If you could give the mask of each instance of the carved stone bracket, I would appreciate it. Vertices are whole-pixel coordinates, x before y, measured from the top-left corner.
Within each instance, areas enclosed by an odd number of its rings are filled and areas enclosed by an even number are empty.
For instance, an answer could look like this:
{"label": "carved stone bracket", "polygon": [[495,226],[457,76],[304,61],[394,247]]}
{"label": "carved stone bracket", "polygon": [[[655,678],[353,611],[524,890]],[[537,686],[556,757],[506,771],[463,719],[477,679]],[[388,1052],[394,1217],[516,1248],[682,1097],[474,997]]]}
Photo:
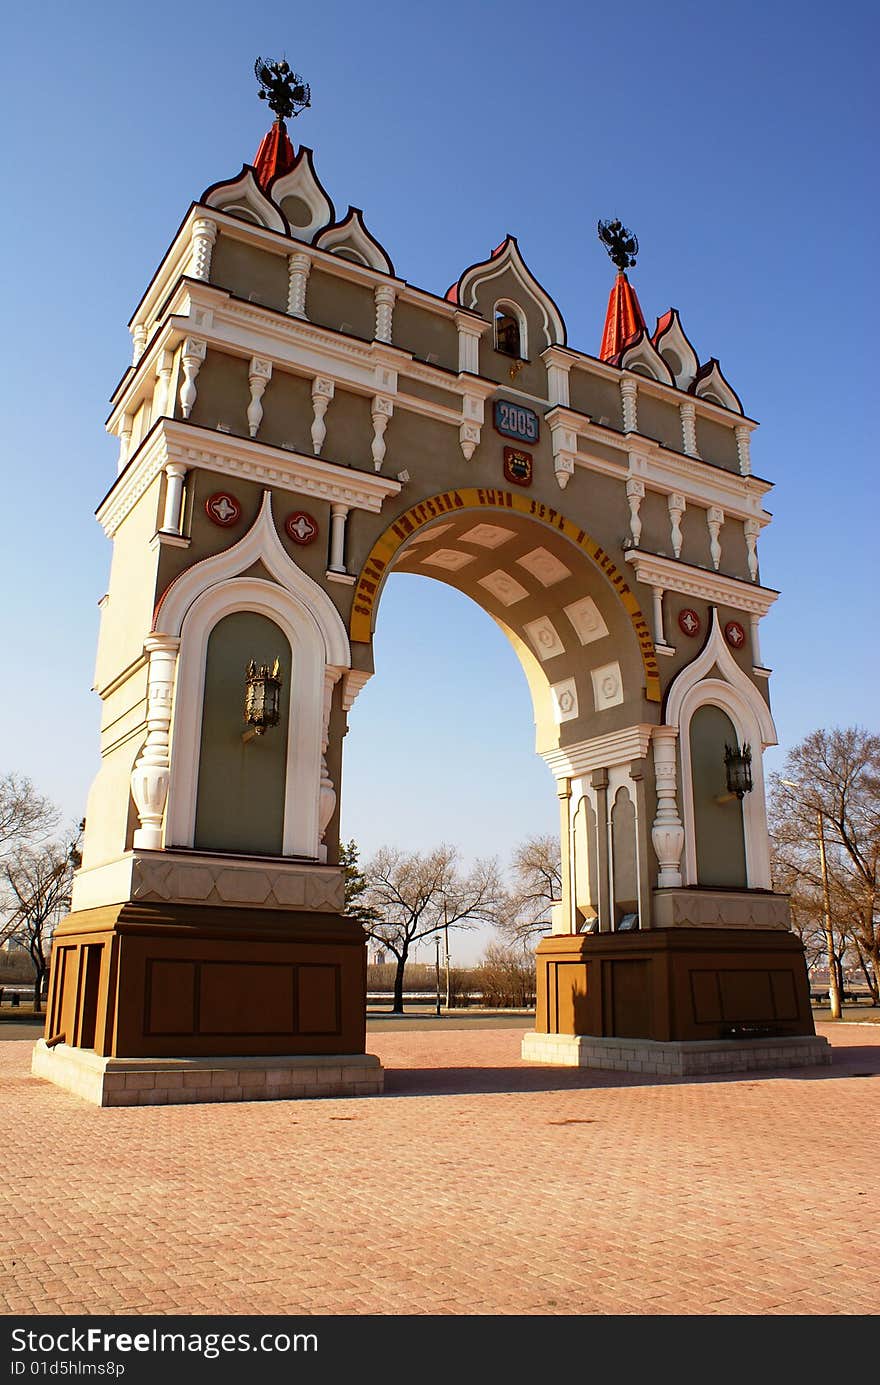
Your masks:
{"label": "carved stone bracket", "polygon": [[652,829],[652,841],[660,867],[657,884],[659,888],[673,888],[682,886],[680,864],[684,843],[684,831],[677,803],[677,761],[676,746],[678,728],[664,725],[654,728],[652,734],[657,798],[657,810]]}
{"label": "carved stone bracket", "polygon": [[378,284],[374,291],[375,315],[375,337],[379,342],[392,343],[393,321],[393,311],[396,298],[396,290],[394,286],[389,284]]}
{"label": "carved stone bracket", "polygon": [[326,437],[325,415],[335,392],[335,385],[333,381],[322,377],[316,377],[313,381],[311,395],[314,415],[311,427],[311,437],[314,454],[319,456]]}
{"label": "carved stone bracket", "polygon": [[460,445],[465,460],[469,462],[480,441],[485,409],[484,400],[478,395],[464,394],[462,401],[462,420],[459,430]]}
{"label": "carved stone bracket", "polygon": [[638,432],[637,398],[638,394],[638,387],[636,379],[630,376],[622,375],[620,382],[620,390],[622,406],[624,432]]}
{"label": "carved stone bracket", "polygon": [[577,447],[577,420],[559,405],[545,416],[551,430],[551,440],[554,462],[554,472],[560,489],[564,489],[574,472]]}
{"label": "carved stone bracket", "polygon": [[288,256],[288,298],[287,311],[291,315],[302,319],[306,319],[306,295],[308,278],[311,266],[311,260],[309,255],[301,251],[297,251]]}
{"label": "carved stone bracket", "polygon": [[630,531],[632,546],[638,548],[641,536],[642,526],[640,515],[640,507],[645,495],[645,483],[638,478],[629,476],[626,483],[626,493],[630,511]]}
{"label": "carved stone bracket", "polygon": [[737,425],[734,429],[741,475],[751,475],[750,449],[750,429],[744,425]]}
{"label": "carved stone bracket", "polygon": [[744,522],[744,532],[747,548],[749,573],[753,582],[758,582],[758,560],[756,546],[761,527],[759,521],[747,518]]}
{"label": "carved stone bracket", "polygon": [[272,375],[272,361],[263,358],[253,357],[250,362],[249,371],[250,402],[247,412],[247,418],[250,436],[256,438],[263,416],[263,409],[262,398]]}
{"label": "carved stone bracket", "polygon": [[204,340],[188,338],[184,341],[182,360],[184,378],[180,391],[180,403],[184,419],[189,418],[197,397],[196,380],[202,364],[206,358],[207,344]]}
{"label": "carved stone bracket", "polygon": [[682,429],[683,449],[686,455],[697,458],[699,455],[696,437],[696,411],[695,404],[690,401],[684,401],[679,405]]}
{"label": "carved stone bracket", "polygon": [[707,522],[710,538],[710,551],[715,571],[719,570],[722,554],[722,549],[720,539],[720,532],[725,520],[724,510],[716,505],[707,509]]}
{"label": "carved stone bracket", "polygon": [[681,527],[681,521],[686,508],[686,501],[684,495],[677,493],[673,493],[668,496],[667,506],[670,519],[671,537],[673,552],[676,558],[680,558],[683,542],[683,537]]}
{"label": "carved stone bracket", "polygon": [[371,408],[371,416],[373,427],[373,436],[371,446],[371,452],[375,471],[380,471],[386,454],[385,432],[394,410],[394,402],[392,398],[382,395],[377,395],[373,397]]}
{"label": "carved stone bracket", "polygon": [[147,701],[147,740],[131,775],[131,789],[141,824],[132,837],[134,848],[162,849],[162,822],[170,780],[169,737],[174,682],[180,639],[157,634],[147,637],[144,648],[149,660]]}
{"label": "carved stone bracket", "polygon": [[191,247],[191,256],[189,274],[193,279],[209,282],[213,248],[217,238],[218,230],[216,222],[207,218],[197,218],[193,224]]}

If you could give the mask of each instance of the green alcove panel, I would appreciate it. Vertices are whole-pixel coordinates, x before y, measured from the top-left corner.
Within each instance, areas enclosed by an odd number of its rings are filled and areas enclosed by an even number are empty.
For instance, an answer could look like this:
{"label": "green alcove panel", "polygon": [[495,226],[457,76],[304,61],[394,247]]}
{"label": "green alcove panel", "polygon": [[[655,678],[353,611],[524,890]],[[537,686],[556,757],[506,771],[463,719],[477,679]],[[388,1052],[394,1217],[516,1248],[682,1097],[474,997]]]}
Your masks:
{"label": "green alcove panel", "polygon": [[717,706],[703,705],[696,710],[690,722],[690,741],[698,884],[705,886],[747,888],[747,878],[742,806],[737,797],[727,797],[724,744],[739,745],[735,730],[728,716]]}
{"label": "green alcove panel", "polygon": [[[194,844],[197,849],[263,855],[282,855],[291,668],[291,647],[281,630],[268,617],[252,612],[236,612],[219,621],[210,634],[207,650]],[[244,703],[246,666],[251,659],[271,666],[277,656],[282,674],[281,723],[245,743]]]}

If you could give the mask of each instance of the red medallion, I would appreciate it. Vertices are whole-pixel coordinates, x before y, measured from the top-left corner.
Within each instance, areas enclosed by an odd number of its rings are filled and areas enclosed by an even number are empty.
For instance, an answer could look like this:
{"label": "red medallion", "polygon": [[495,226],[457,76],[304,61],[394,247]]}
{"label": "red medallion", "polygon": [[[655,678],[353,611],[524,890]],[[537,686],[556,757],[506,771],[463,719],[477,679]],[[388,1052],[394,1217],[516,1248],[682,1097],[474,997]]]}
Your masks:
{"label": "red medallion", "polygon": [[209,519],[220,527],[228,527],[238,522],[241,516],[241,506],[235,497],[228,493],[219,492],[210,496],[206,502],[205,507]]}
{"label": "red medallion", "polygon": [[701,624],[698,614],[691,608],[684,608],[679,612],[678,619],[678,624],[681,631],[688,636],[693,637],[697,636],[700,632]]}
{"label": "red medallion", "polygon": [[317,537],[319,530],[318,524],[314,517],[306,512],[299,511],[291,514],[286,519],[285,528],[288,535],[295,543],[304,546],[313,542]]}
{"label": "red medallion", "polygon": [[729,645],[735,649],[739,649],[743,647],[746,637],[744,629],[738,622],[732,621],[726,624],[724,631],[725,637]]}
{"label": "red medallion", "polygon": [[532,481],[533,467],[531,454],[512,447],[505,447],[503,451],[503,466],[505,478],[511,483],[522,486],[530,486]]}

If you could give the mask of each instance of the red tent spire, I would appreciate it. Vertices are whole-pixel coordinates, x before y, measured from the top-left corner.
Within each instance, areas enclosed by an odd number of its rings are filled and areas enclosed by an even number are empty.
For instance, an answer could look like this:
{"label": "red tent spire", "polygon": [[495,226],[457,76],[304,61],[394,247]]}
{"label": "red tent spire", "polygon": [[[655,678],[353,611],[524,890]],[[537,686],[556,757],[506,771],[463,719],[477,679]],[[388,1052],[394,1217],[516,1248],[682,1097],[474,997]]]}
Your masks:
{"label": "red tent spire", "polygon": [[610,294],[599,357],[603,361],[613,360],[646,326],[638,298],[624,271],[620,270]]}
{"label": "red tent spire", "polygon": [[254,165],[259,183],[264,190],[274,176],[289,172],[295,162],[295,152],[287,133],[285,122],[280,117],[274,123],[262,140],[254,160]]}

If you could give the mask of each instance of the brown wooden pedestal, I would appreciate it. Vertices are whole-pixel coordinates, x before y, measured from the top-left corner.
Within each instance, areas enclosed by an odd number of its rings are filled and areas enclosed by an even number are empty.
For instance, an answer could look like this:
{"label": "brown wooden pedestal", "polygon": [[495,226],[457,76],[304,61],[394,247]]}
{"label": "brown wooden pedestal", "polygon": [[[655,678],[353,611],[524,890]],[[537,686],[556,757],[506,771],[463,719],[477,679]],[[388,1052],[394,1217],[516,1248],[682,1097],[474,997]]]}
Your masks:
{"label": "brown wooden pedestal", "polygon": [[537,948],[537,996],[536,1033],[650,1040],[659,1042],[735,1039],[767,1039],[815,1034],[802,944],[792,933],[783,930],[672,928],[596,935],[550,935]]}
{"label": "brown wooden pedestal", "polygon": [[365,1052],[366,947],[362,926],[337,914],[173,904],[129,903],[73,913],[56,929],[45,1038],[111,1058],[361,1054]]}

